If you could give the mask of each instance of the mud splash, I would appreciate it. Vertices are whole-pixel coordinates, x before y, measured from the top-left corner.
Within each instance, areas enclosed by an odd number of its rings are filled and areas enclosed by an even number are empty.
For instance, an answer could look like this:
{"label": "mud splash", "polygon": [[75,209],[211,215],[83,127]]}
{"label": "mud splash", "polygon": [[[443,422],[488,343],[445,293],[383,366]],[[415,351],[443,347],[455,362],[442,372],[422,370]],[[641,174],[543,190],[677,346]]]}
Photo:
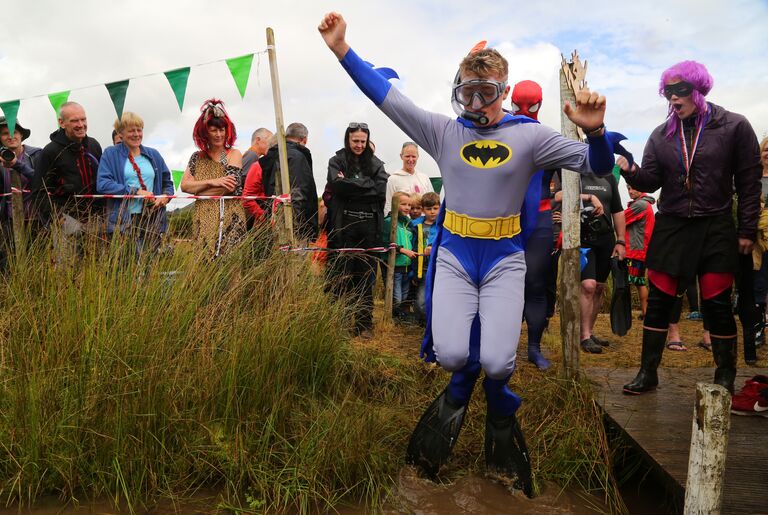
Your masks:
{"label": "mud splash", "polygon": [[[413,468],[405,467],[399,475],[397,489],[381,508],[381,513],[392,515],[404,513],[419,515],[440,515],[451,513],[490,515],[514,513],[521,515],[530,515],[546,513],[552,515],[593,515],[597,513],[607,513],[608,509],[599,498],[585,493],[560,489],[555,483],[543,483],[542,493],[530,500],[521,491],[512,491],[498,482],[483,477],[469,476],[459,479],[452,483],[441,485],[419,477]],[[341,515],[360,515],[368,512],[359,508],[339,509]]]}

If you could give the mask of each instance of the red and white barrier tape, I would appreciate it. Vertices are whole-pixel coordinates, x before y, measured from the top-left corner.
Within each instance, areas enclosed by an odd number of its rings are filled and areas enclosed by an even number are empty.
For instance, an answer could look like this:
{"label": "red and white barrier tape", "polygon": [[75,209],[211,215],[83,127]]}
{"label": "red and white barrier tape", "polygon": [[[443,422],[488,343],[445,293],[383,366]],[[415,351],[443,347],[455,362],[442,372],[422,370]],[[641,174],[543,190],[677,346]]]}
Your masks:
{"label": "red and white barrier tape", "polygon": [[[107,199],[155,199],[159,198],[178,199],[203,200],[272,200],[276,203],[287,203],[290,199],[290,195],[268,196],[241,196],[211,195],[138,195],[89,194],[73,195],[73,197],[78,198]],[[0,194],[1,197],[22,193],[31,193],[31,190],[19,190],[13,187],[11,193],[4,193]],[[49,193],[53,197],[54,195]]]}
{"label": "red and white barrier tape", "polygon": [[279,251],[290,252],[321,252],[338,253],[342,252],[349,253],[385,253],[392,249],[397,248],[396,244],[391,244],[385,247],[361,248],[336,248],[314,247],[292,247],[289,245],[284,245],[279,247]]}

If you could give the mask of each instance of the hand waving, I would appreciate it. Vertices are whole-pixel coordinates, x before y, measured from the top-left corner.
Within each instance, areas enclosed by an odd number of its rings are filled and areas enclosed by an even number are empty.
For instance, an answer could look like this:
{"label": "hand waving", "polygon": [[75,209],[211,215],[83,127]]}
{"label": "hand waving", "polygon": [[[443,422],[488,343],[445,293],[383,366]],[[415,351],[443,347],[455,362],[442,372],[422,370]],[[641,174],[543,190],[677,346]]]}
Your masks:
{"label": "hand waving", "polygon": [[319,25],[318,30],[329,48],[332,50],[340,61],[349,50],[349,45],[346,43],[345,36],[347,24],[341,14],[334,12],[330,12],[324,16]]}
{"label": "hand waving", "polygon": [[585,88],[576,95],[576,103],[575,107],[571,106],[570,102],[566,102],[564,106],[563,111],[570,120],[578,126],[588,131],[596,128],[603,124],[606,108],[606,100],[604,96],[600,95],[596,92],[590,92],[589,88]]}

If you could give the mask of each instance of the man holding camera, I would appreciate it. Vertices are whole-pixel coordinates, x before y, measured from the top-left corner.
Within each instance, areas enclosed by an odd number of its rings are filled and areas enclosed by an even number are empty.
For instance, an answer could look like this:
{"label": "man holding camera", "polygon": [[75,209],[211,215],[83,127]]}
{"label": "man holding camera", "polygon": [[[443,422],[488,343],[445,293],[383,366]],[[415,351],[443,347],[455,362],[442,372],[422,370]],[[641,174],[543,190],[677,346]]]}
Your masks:
{"label": "man holding camera", "polygon": [[[581,216],[581,247],[588,250],[586,256],[588,260],[581,273],[581,293],[580,297],[581,315],[581,349],[589,353],[602,353],[602,347],[609,345],[609,341],[595,336],[592,331],[601,306],[605,284],[611,269],[611,259],[616,257],[622,261],[626,256],[625,229],[625,218],[618,187],[617,179],[612,175],[604,176],[582,175],[580,200],[582,205]],[[557,183],[555,201],[562,201],[561,185]]]}
{"label": "man holding camera", "polygon": [[[0,117],[0,170],[4,187],[3,192],[10,192],[11,171],[18,173],[20,180],[20,187],[24,192],[23,197],[25,217],[29,220],[31,213],[31,199],[28,192],[30,182],[34,175],[34,162],[41,149],[37,147],[22,144],[25,140],[29,138],[31,131],[25,128],[17,121],[13,134],[10,133],[5,117]],[[8,201],[10,209],[11,196],[6,196],[4,200]]]}
{"label": "man holding camera", "polygon": [[[10,132],[5,116],[0,118],[0,191],[3,195],[0,200],[0,270],[4,271],[7,267],[7,255],[13,244],[13,216],[12,173],[18,173],[19,179],[18,186],[23,190],[28,190],[28,184],[34,174],[33,157],[40,152],[40,148],[25,145],[21,143],[30,136],[30,131],[17,122],[13,133]],[[30,218],[31,208],[29,194],[24,192],[23,197],[25,218]]]}

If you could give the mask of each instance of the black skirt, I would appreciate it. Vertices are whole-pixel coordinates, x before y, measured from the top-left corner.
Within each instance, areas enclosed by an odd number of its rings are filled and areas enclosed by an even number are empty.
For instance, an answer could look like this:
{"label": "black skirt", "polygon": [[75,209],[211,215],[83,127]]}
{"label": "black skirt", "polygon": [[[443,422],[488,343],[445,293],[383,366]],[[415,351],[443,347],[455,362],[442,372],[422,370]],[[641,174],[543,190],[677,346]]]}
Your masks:
{"label": "black skirt", "polygon": [[665,273],[671,276],[689,280],[706,272],[725,273],[735,273],[738,265],[738,241],[734,222],[730,213],[706,217],[684,218],[657,213],[654,228],[648,248],[646,262],[647,269]]}

